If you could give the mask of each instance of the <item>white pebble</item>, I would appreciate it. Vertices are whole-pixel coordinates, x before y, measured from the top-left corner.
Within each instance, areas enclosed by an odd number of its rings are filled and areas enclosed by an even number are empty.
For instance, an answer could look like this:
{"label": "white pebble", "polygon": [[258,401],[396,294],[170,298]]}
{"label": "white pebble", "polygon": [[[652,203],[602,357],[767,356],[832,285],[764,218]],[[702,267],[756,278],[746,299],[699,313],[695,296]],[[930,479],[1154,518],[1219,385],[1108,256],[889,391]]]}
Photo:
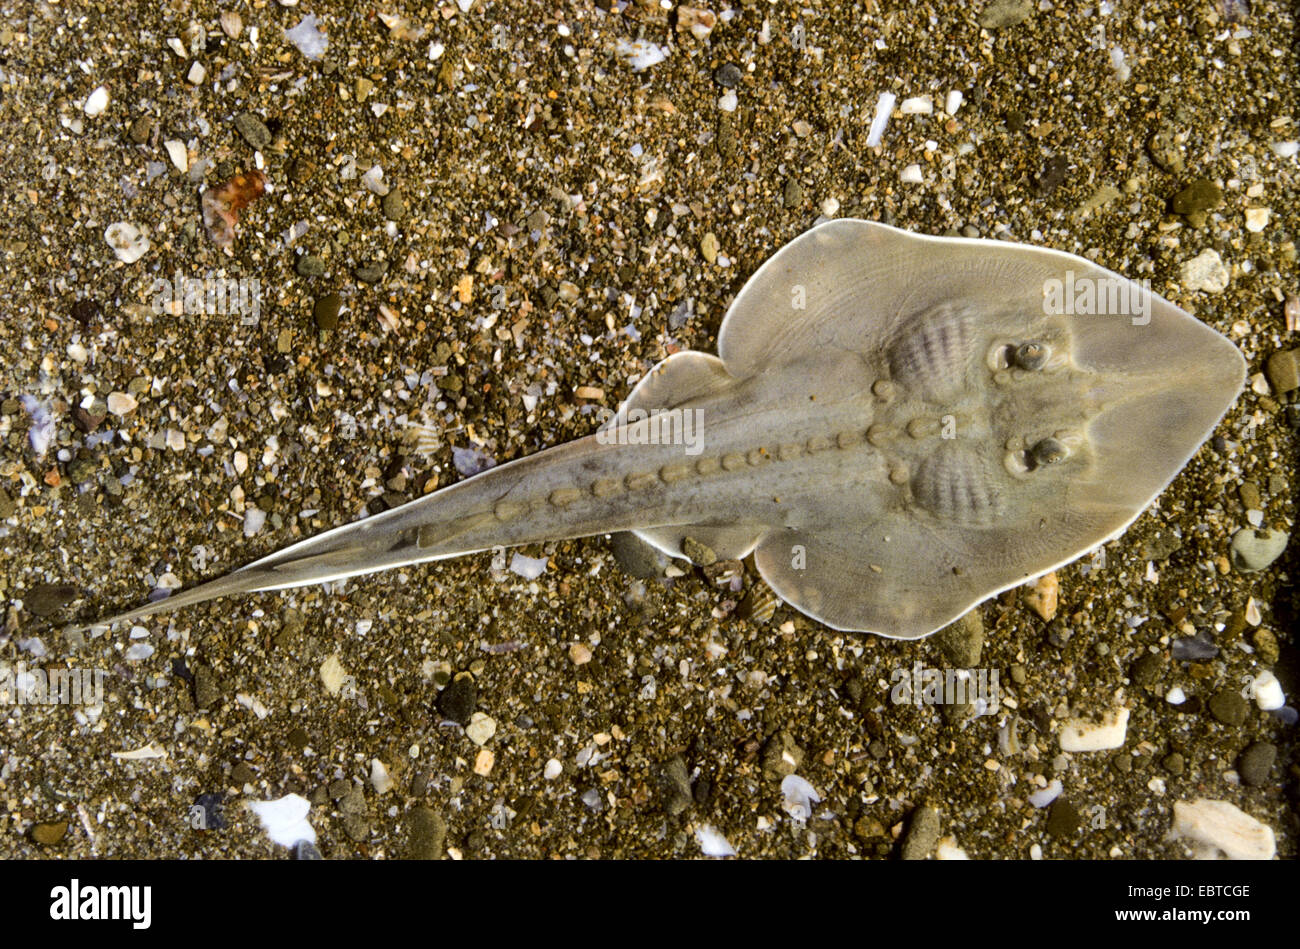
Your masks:
{"label": "white pebble", "polygon": [[1062,727],[1059,738],[1061,750],[1068,752],[1087,752],[1113,749],[1122,747],[1126,739],[1127,725],[1130,713],[1128,709],[1123,707],[1110,711],[1103,716],[1100,722],[1095,723],[1079,718],[1069,720]]}
{"label": "white pebble", "polygon": [[923,182],[923,174],[920,165],[914,163],[905,167],[900,174],[900,180],[905,183],[914,183],[918,184]]}
{"label": "white pebble", "polygon": [[563,768],[561,762],[555,758],[551,758],[546,763],[543,775],[545,780],[553,780],[561,775]]}
{"label": "white pebble", "polygon": [[944,111],[950,116],[954,116],[964,102],[964,94],[959,90],[952,90],[947,93]]}
{"label": "white pebble", "polygon": [[827,217],[834,217],[838,212],[841,206],[839,200],[833,197],[829,197],[821,203],[821,211]]}
{"label": "white pebble", "polygon": [[1272,672],[1267,670],[1251,679],[1250,686],[1252,697],[1261,710],[1270,711],[1282,708],[1285,704],[1286,698],[1280,682]]}
{"label": "white pebble", "polygon": [[251,537],[257,534],[263,528],[266,518],[266,512],[255,506],[250,506],[244,511],[243,532],[245,537]]}
{"label": "white pebble", "polygon": [[84,363],[88,358],[89,354],[85,347],[78,342],[72,342],[66,348],[66,352],[69,358],[78,363]]}
{"label": "white pebble", "polygon": [[180,451],[184,450],[186,443],[185,437],[183,433],[175,429],[168,429],[165,438],[167,447],[174,451]]}
{"label": "white pebble", "polygon": [[939,840],[934,856],[938,860],[970,860],[969,856],[957,843],[956,839],[950,835]]}
{"label": "white pebble", "polygon": [[465,730],[467,735],[475,744],[482,746],[494,736],[497,727],[494,719],[482,712],[474,712]]}
{"label": "white pebble", "polygon": [[738,106],[738,98],[734,90],[729,90],[717,100],[719,109],[725,112],[735,112]]}
{"label": "white pebble", "polygon": [[94,89],[87,98],[84,105],[83,110],[86,115],[92,117],[102,114],[105,110],[109,102],[109,94],[106,86],[101,85]]}
{"label": "white pebble", "polygon": [[195,61],[188,72],[186,77],[188,82],[194,85],[199,85],[203,83],[206,77],[206,68],[200,63]]}
{"label": "white pebble", "polygon": [[116,222],[109,225],[104,232],[104,238],[120,261],[130,264],[140,259],[150,248],[150,240],[134,225],[127,222]]}
{"label": "white pebble", "polygon": [[725,837],[710,825],[702,825],[696,828],[696,837],[701,846],[704,855],[712,857],[728,857],[736,855],[736,851]]}
{"label": "white pebble", "polygon": [[329,695],[338,695],[348,677],[346,671],[337,655],[332,655],[323,662],[319,669],[319,675]]}
{"label": "white pebble", "polygon": [[1222,856],[1228,859],[1245,859],[1270,860],[1276,855],[1276,846],[1273,830],[1227,801],[1199,799],[1190,803],[1175,802],[1171,836],[1186,838],[1195,844],[1200,856]]}
{"label": "white pebble", "polygon": [[155,650],[153,646],[147,643],[137,642],[129,646],[125,652],[125,659],[129,661],[140,661],[148,658],[153,655]]}
{"label": "white pebble", "polygon": [[1263,231],[1267,226],[1269,222],[1271,214],[1271,208],[1248,208],[1245,212],[1245,226],[1248,231],[1256,233]]}
{"label": "white pebble", "polygon": [[168,140],[164,142],[164,146],[172,163],[179,171],[184,172],[188,171],[188,152],[184,143],[179,140]]}
{"label": "white pebble", "polygon": [[1170,689],[1165,698],[1169,704],[1177,706],[1185,703],[1187,697],[1185,692],[1181,687],[1175,686]]}
{"label": "white pebble", "polygon": [[106,401],[108,412],[118,416],[124,416],[137,409],[138,401],[127,392],[115,391],[109,394]]}
{"label": "white pebble", "polygon": [[902,101],[899,108],[903,114],[933,114],[933,102],[930,96],[919,96],[917,97],[910,97]]}
{"label": "white pebble", "polygon": [[383,795],[389,792],[393,787],[394,783],[386,767],[380,759],[374,758],[371,763],[370,781],[377,794]]}
{"label": "white pebble", "polygon": [[1202,290],[1213,293],[1220,293],[1228,286],[1230,274],[1217,251],[1208,249],[1181,264],[1181,283],[1187,290]]}
{"label": "white pebble", "polygon": [[1294,157],[1300,150],[1300,141],[1292,140],[1274,143],[1271,146],[1272,151],[1279,157]]}

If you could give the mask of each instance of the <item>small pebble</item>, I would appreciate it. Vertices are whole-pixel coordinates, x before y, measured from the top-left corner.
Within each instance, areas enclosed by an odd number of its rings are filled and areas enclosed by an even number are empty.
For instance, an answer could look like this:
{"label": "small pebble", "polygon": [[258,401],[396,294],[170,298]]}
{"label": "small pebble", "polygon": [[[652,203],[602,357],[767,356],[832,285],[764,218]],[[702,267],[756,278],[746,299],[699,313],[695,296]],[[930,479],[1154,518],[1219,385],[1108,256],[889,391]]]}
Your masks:
{"label": "small pebble", "polygon": [[106,86],[101,85],[97,87],[88,95],[83,108],[84,113],[90,117],[98,116],[106,110],[110,97]]}
{"label": "small pebble", "polygon": [[336,293],[331,293],[316,300],[313,311],[313,317],[319,330],[328,332],[336,329],[339,319],[339,314],[342,303],[340,296]]}
{"label": "small pebble", "polygon": [[1268,742],[1255,742],[1242,753],[1238,765],[1238,770],[1243,782],[1250,787],[1260,787],[1268,784],[1270,773],[1277,757],[1277,746]]}
{"label": "small pebble", "polygon": [[1270,356],[1265,369],[1269,384],[1274,392],[1280,394],[1288,393],[1300,387],[1300,349],[1278,350]]}
{"label": "small pebble", "polygon": [[739,66],[732,63],[725,63],[715,70],[713,76],[714,80],[718,85],[729,89],[738,86],[743,77],[743,73]]}
{"label": "small pebble", "polygon": [[939,811],[933,807],[924,805],[917,808],[912,814],[900,852],[901,860],[926,860],[933,850],[941,832]]}
{"label": "small pebble", "polygon": [[1229,285],[1230,274],[1216,250],[1206,249],[1197,256],[1186,261],[1181,266],[1181,283],[1186,290],[1200,290],[1212,293],[1220,293]]}
{"label": "small pebble", "polygon": [[1239,692],[1234,689],[1228,688],[1216,692],[1211,698],[1208,704],[1209,711],[1214,718],[1223,724],[1235,727],[1242,725],[1246,720],[1249,709],[1249,705]]}
{"label": "small pebble", "polygon": [[1271,530],[1256,530],[1252,528],[1245,528],[1234,534],[1231,543],[1232,562],[1238,571],[1247,573],[1262,571],[1279,558],[1286,549],[1290,536],[1288,532]]}
{"label": "small pebble", "polygon": [[1275,836],[1271,828],[1242,811],[1230,802],[1200,799],[1190,803],[1175,802],[1171,836],[1190,839],[1206,855],[1212,856],[1217,852],[1231,859],[1271,860],[1276,854]]}
{"label": "small pebble", "polygon": [[482,712],[474,712],[465,728],[467,737],[476,744],[482,746],[495,735],[497,725],[494,719]]}
{"label": "small pebble", "polygon": [[1125,743],[1130,710],[1122,707],[1105,713],[1097,723],[1081,718],[1075,718],[1068,721],[1062,726],[1059,737],[1059,743],[1063,752],[1087,752],[1112,749],[1122,747]]}
{"label": "small pebble", "polygon": [[31,830],[31,837],[34,842],[42,846],[53,846],[62,841],[66,834],[69,825],[65,822],[60,821],[35,824]]}

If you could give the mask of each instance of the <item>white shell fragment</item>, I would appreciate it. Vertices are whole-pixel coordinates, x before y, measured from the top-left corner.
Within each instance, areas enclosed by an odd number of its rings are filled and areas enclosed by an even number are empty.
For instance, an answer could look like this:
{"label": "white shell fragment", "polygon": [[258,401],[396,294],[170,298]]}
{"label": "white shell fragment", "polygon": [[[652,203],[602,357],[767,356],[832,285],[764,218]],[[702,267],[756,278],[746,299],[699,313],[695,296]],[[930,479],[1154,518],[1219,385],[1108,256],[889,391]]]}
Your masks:
{"label": "white shell fragment", "polygon": [[946,96],[944,111],[950,116],[954,116],[964,101],[964,94],[959,90],[950,90]]}
{"label": "white shell fragment", "polygon": [[179,140],[168,140],[163,143],[173,166],[182,172],[188,171],[189,164],[188,159],[188,152],[184,143]]}
{"label": "white shell fragment", "polygon": [[781,790],[784,797],[783,807],[793,820],[801,822],[806,821],[812,816],[813,805],[821,801],[821,797],[807,780],[795,774],[789,774],[782,780]]}
{"label": "white shell fragment", "polygon": [[905,183],[918,184],[923,183],[923,173],[919,164],[914,163],[905,167],[900,173],[900,181]]}
{"label": "white shell fragment", "polygon": [[1250,680],[1250,693],[1258,708],[1265,711],[1272,711],[1282,708],[1285,704],[1286,698],[1280,682],[1272,672],[1267,670]]}
{"label": "white shell fragment", "polygon": [[1120,748],[1125,744],[1127,725],[1130,713],[1128,708],[1119,708],[1106,713],[1099,722],[1094,723],[1087,720],[1078,718],[1067,721],[1061,728],[1059,739],[1061,750],[1068,752],[1087,752]]}
{"label": "white shell fragment", "polygon": [[313,14],[307,14],[294,28],[285,31],[286,38],[291,41],[308,60],[320,60],[324,55],[328,46],[328,36],[319,29],[317,17]]}
{"label": "white shell fragment", "polygon": [[112,757],[119,760],[145,760],[166,758],[168,753],[154,742],[140,748],[124,752],[113,752]]}
{"label": "white shell fragment", "polygon": [[84,113],[90,117],[98,116],[104,112],[109,102],[109,94],[106,86],[101,85],[94,89],[86,99],[83,109]]}
{"label": "white shell fragment", "polygon": [[724,836],[710,825],[702,825],[696,828],[696,837],[705,856],[716,857],[728,857],[737,855],[735,849]]}
{"label": "white shell fragment", "polygon": [[393,788],[394,783],[384,763],[378,757],[371,760],[371,771],[370,778],[372,786],[377,794],[382,795],[386,794]]}
{"label": "white shell fragment", "polygon": [[643,40],[628,41],[620,38],[615,49],[616,55],[635,72],[641,72],[667,59],[668,51],[666,47],[661,47],[651,41]]}
{"label": "white shell fragment", "polygon": [[116,222],[107,226],[104,235],[105,239],[119,260],[128,264],[136,262],[150,249],[150,240],[134,225],[127,222]]}
{"label": "white shell fragment", "polygon": [[1028,798],[1031,805],[1040,809],[1046,807],[1056,800],[1063,792],[1063,785],[1059,779],[1055,779],[1046,786],[1031,793]]}
{"label": "white shell fragment", "polygon": [[268,801],[250,801],[246,805],[259,819],[269,838],[275,843],[283,846],[292,847],[304,839],[315,845],[316,833],[307,818],[311,806],[308,800],[296,794],[291,794],[276,800]]}
{"label": "white shell fragment", "polygon": [[1194,844],[1199,856],[1212,858],[1268,860],[1275,856],[1276,848],[1273,830],[1227,801],[1199,799],[1190,803],[1180,802],[1174,803],[1174,818],[1170,833],[1171,837],[1188,839]]}
{"label": "white shell fragment", "polygon": [[883,92],[878,100],[875,112],[866,143],[867,147],[875,147],[880,145],[897,97],[892,92]]}
{"label": "white shell fragment", "polygon": [[915,97],[910,97],[902,101],[899,107],[902,114],[923,114],[927,115],[933,113],[933,99],[929,96],[919,96]]}
{"label": "white shell fragment", "polygon": [[512,554],[509,568],[512,572],[528,580],[535,580],[545,572],[548,561],[547,557],[537,558],[531,558],[519,553]]}

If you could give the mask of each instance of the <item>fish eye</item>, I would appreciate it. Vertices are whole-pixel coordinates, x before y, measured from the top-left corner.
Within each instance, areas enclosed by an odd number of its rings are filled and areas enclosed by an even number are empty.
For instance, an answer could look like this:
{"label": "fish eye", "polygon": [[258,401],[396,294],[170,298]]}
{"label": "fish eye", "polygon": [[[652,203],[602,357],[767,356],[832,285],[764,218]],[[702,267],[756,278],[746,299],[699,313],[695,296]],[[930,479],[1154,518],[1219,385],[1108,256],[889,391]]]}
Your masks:
{"label": "fish eye", "polygon": [[1029,457],[1034,467],[1040,467],[1058,464],[1068,456],[1069,452],[1066,446],[1055,438],[1048,437],[1039,441],[1030,449]]}
{"label": "fish eye", "polygon": [[1027,341],[1016,347],[1011,361],[1014,366],[1027,371],[1035,371],[1043,368],[1050,356],[1050,349],[1048,345],[1040,341]]}

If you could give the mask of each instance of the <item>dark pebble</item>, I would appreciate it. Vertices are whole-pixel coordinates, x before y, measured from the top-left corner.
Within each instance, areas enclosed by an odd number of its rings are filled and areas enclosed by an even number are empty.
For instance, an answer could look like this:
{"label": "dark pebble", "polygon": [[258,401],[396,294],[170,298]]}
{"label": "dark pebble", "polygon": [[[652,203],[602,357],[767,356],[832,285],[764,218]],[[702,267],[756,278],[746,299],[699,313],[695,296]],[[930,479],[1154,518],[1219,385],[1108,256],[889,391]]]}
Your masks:
{"label": "dark pebble", "polygon": [[1238,691],[1231,689],[1223,689],[1215,694],[1209,701],[1209,710],[1212,716],[1223,724],[1233,726],[1240,726],[1246,721],[1248,710],[1248,704]]}
{"label": "dark pebble", "polygon": [[53,846],[62,841],[66,835],[68,826],[66,822],[48,822],[35,824],[31,830],[31,839],[36,843],[42,846]]}
{"label": "dark pebble", "polygon": [[322,331],[331,331],[337,328],[339,317],[339,313],[342,303],[340,296],[336,293],[332,293],[318,299],[314,305],[313,316],[318,329]]}
{"label": "dark pebble", "polygon": [[78,405],[74,405],[70,411],[74,426],[84,434],[92,434],[106,417],[103,413],[92,413]]}
{"label": "dark pebble", "polygon": [[477,704],[477,688],[473,675],[467,672],[462,672],[455,676],[438,697],[436,705],[438,712],[446,719],[457,723],[463,726],[468,724]]}
{"label": "dark pebble", "polygon": [[129,127],[128,134],[129,139],[135,144],[142,145],[147,143],[150,137],[152,130],[152,122],[150,118],[142,115],[136,118]]}
{"label": "dark pebble", "polygon": [[75,301],[71,308],[71,316],[86,329],[100,320],[101,308],[97,301],[86,299]]}
{"label": "dark pebble", "polygon": [[1207,179],[1196,179],[1174,196],[1171,201],[1171,208],[1175,214],[1185,215],[1208,211],[1220,206],[1223,201],[1222,190],[1218,185]]}
{"label": "dark pebble", "polygon": [[316,256],[307,254],[299,257],[295,263],[295,270],[299,275],[307,277],[317,277],[325,275],[326,268],[323,260]]}
{"label": "dark pebble", "polygon": [[1049,835],[1056,837],[1067,837],[1076,833],[1081,825],[1081,819],[1077,809],[1066,797],[1059,797],[1052,804],[1049,811],[1046,829]]}
{"label": "dark pebble", "polygon": [[76,598],[79,592],[77,586],[70,584],[41,584],[26,592],[23,596],[24,605],[27,611],[44,618],[52,615]]}
{"label": "dark pebble", "polygon": [[379,282],[387,272],[389,265],[387,261],[373,261],[357,266],[353,272],[355,277],[362,282],[371,284]]}
{"label": "dark pebble", "polygon": [[1161,673],[1162,667],[1162,660],[1159,654],[1147,653],[1132,663],[1130,674],[1133,683],[1140,686],[1150,685],[1157,681]]}
{"label": "dark pebble", "polygon": [[717,68],[714,72],[713,77],[715,82],[724,88],[733,88],[740,84],[743,77],[743,72],[738,66],[732,63],[725,63]]}
{"label": "dark pebble", "polygon": [[395,187],[382,199],[382,210],[386,219],[393,221],[400,221],[405,218],[407,211],[406,203],[401,189]]}
{"label": "dark pebble", "polygon": [[913,812],[900,852],[901,860],[925,860],[934,849],[940,834],[940,813],[934,807],[922,805]]}
{"label": "dark pebble", "polygon": [[1178,752],[1172,752],[1162,760],[1162,764],[1166,771],[1175,776],[1182,775],[1185,770],[1185,760],[1183,755]]}
{"label": "dark pebble", "polygon": [[218,792],[203,794],[197,796],[191,809],[191,817],[190,826],[195,829],[210,831],[224,830],[227,826],[224,814],[224,795]]}
{"label": "dark pebble", "polygon": [[405,855],[407,859],[426,860],[437,860],[443,857],[447,829],[445,822],[437,812],[427,807],[416,807],[407,813],[405,820],[405,828],[407,837]]}
{"label": "dark pebble", "polygon": [[662,796],[664,809],[670,816],[676,816],[691,806],[693,797],[689,774],[685,760],[679,754],[666,762],[661,773]]}
{"label": "dark pebble", "polygon": [[1274,744],[1267,742],[1256,742],[1246,749],[1239,758],[1238,769],[1242,780],[1247,786],[1258,787],[1268,784],[1271,770],[1277,758],[1277,749]]}
{"label": "dark pebble", "polygon": [[238,132],[251,147],[259,150],[264,149],[272,143],[272,134],[260,118],[250,112],[244,112],[235,119],[235,126]]}

